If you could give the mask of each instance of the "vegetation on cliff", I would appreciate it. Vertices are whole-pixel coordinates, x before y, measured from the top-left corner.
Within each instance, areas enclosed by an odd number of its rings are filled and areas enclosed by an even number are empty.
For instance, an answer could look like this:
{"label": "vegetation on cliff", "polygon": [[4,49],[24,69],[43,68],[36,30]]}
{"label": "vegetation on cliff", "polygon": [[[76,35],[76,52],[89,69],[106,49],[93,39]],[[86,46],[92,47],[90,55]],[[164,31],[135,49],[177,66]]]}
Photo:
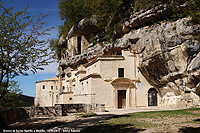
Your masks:
{"label": "vegetation on cliff", "polygon": [[[60,36],[62,35],[66,35],[70,29],[73,25],[78,23],[81,19],[85,18],[90,17],[94,15],[98,22],[98,28],[110,32],[109,30],[116,28],[111,26],[117,26],[116,23],[120,22],[127,17],[123,12],[123,9],[126,9],[127,12],[131,11],[129,15],[134,13],[134,12],[145,9],[144,10],[152,8],[160,4],[167,4],[169,9],[171,10],[166,17],[166,19],[175,20],[189,15],[193,18],[193,22],[198,23],[200,22],[199,18],[200,10],[199,1],[197,0],[132,0],[134,1],[128,0],[113,0],[109,1],[105,0],[98,0],[94,1],[90,0],[60,0],[59,5],[60,12],[59,10],[59,12],[61,19],[65,21],[63,25],[60,26]],[[184,4],[185,3],[187,4],[187,8],[185,10],[181,10],[180,6]],[[120,12],[121,13],[120,17],[121,18],[116,21],[115,18],[119,16]],[[115,21],[115,23],[112,23],[112,21]]]}
{"label": "vegetation on cliff", "polygon": [[68,0],[60,0],[59,5],[60,12],[59,10],[60,18],[63,20],[65,20],[64,24],[60,26],[60,35],[67,34],[71,27],[82,19],[85,18],[90,17],[93,15],[94,15],[98,22],[98,27],[101,29],[105,28],[105,27],[114,16],[119,7],[123,2],[122,0],[109,0],[111,1],[105,0],[94,0],[96,1],[90,0],[72,0],[74,1]]}
{"label": "vegetation on cliff", "polygon": [[[165,20],[173,22],[181,18],[190,16],[192,18],[190,23],[196,24],[200,24],[200,4],[198,0],[113,0],[109,1],[105,0],[99,0],[95,1],[89,0],[59,0],[59,6],[60,12],[59,10],[60,18],[65,21],[59,28],[59,37],[63,37],[65,39],[73,25],[78,25],[81,19],[94,17],[97,22],[96,26],[99,30],[98,33],[93,34],[89,36],[88,41],[91,43],[96,40],[98,40],[98,37],[103,35],[104,37],[103,41],[111,42],[117,39],[122,37],[126,33],[121,30],[126,21],[129,23],[132,21],[131,18],[132,15],[136,17],[141,15],[146,12],[148,17],[148,11],[152,10],[161,5],[165,5],[162,7],[166,7],[166,9],[162,15],[164,16],[157,16],[147,22],[143,23],[139,18],[138,20],[139,26],[131,26],[133,27],[140,28],[146,25],[150,26],[161,21]],[[52,45],[57,54],[57,59],[59,60],[63,52],[67,49],[66,46],[57,45],[58,41],[52,40]],[[197,33],[195,33],[194,36],[196,40],[200,40],[200,35]]]}

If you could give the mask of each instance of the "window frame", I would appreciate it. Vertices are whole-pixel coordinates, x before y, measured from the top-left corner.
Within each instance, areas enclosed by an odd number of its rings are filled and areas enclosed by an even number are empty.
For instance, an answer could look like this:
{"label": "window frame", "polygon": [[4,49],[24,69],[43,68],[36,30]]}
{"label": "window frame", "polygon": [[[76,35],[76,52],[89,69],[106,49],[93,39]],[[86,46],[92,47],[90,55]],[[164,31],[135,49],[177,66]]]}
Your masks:
{"label": "window frame", "polygon": [[118,78],[124,78],[125,71],[124,68],[118,68]]}

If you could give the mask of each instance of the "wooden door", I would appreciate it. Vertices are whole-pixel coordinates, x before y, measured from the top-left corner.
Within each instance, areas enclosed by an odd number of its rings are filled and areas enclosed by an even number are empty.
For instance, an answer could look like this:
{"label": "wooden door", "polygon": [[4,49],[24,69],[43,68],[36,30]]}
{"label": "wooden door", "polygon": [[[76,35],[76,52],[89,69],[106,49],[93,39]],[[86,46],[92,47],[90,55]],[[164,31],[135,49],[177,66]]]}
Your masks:
{"label": "wooden door", "polygon": [[118,108],[126,108],[126,90],[118,90]]}

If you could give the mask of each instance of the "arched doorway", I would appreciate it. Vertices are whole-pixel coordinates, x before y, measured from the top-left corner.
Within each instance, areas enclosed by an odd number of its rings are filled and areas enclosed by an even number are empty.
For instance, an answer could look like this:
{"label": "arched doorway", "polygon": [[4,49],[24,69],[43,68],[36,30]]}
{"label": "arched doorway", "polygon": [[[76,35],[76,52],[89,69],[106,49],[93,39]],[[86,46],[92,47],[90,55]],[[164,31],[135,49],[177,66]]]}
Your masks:
{"label": "arched doorway", "polygon": [[157,92],[155,88],[150,88],[148,92],[148,106],[157,106]]}

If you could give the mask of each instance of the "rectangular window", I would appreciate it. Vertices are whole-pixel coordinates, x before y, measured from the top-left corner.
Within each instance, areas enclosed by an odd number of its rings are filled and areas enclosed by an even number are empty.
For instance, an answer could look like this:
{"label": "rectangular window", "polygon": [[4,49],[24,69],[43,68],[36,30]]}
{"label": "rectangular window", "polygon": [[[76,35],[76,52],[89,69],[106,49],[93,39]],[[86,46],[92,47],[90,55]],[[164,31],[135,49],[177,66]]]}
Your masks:
{"label": "rectangular window", "polygon": [[63,91],[65,88],[65,86],[63,86]]}
{"label": "rectangular window", "polygon": [[45,89],[45,85],[43,85],[43,89]]}
{"label": "rectangular window", "polygon": [[124,77],[124,68],[118,68],[118,77]]}
{"label": "rectangular window", "polygon": [[53,86],[51,86],[51,90],[53,90]]}

